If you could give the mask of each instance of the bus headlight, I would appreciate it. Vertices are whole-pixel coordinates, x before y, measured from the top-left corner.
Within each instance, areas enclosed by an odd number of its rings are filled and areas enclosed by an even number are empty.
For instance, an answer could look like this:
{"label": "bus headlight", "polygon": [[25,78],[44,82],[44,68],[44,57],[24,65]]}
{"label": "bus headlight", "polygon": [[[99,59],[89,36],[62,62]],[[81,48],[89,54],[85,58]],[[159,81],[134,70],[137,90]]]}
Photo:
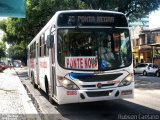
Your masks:
{"label": "bus headlight", "polygon": [[133,81],[133,76],[134,75],[130,74],[126,77],[124,77],[126,78],[122,80],[118,86],[118,87],[130,85]]}
{"label": "bus headlight", "polygon": [[60,80],[59,80],[61,85],[67,89],[70,90],[78,90],[79,88],[75,83],[65,78],[64,78]]}

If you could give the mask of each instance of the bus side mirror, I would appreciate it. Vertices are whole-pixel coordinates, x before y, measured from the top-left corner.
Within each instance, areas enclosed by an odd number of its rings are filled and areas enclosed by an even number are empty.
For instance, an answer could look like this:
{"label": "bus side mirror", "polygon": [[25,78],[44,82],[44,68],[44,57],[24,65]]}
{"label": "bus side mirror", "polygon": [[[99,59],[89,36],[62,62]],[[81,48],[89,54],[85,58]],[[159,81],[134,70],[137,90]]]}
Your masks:
{"label": "bus side mirror", "polygon": [[46,44],[47,48],[52,48],[53,47],[54,39],[54,35],[48,35],[47,38]]}

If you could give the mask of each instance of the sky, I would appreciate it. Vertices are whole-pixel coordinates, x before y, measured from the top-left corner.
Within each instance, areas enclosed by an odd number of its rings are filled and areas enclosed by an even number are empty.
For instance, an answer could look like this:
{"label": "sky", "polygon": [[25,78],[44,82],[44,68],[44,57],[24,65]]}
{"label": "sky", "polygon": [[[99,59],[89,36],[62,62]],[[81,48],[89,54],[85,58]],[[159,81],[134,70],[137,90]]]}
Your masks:
{"label": "sky", "polygon": [[160,10],[153,12],[149,15],[149,28],[152,29],[160,27]]}

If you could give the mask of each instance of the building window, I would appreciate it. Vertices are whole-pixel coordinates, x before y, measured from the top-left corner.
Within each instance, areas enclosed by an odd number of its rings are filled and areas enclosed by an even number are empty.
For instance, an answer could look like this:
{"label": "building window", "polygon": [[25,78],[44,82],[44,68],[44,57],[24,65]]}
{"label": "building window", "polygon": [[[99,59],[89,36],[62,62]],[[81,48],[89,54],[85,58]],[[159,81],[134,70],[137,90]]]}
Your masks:
{"label": "building window", "polygon": [[140,34],[141,44],[141,45],[145,44],[145,34],[141,35]]}
{"label": "building window", "polygon": [[139,46],[139,39],[136,39],[136,41],[135,45],[138,46]]}

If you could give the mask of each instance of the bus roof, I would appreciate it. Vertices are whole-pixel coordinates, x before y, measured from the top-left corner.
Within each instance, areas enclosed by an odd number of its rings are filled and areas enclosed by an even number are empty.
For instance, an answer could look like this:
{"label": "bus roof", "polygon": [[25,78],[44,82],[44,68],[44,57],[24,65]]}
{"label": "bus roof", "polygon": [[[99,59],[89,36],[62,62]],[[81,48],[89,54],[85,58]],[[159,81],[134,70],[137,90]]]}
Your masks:
{"label": "bus roof", "polygon": [[40,36],[49,26],[50,28],[50,25],[54,23],[55,21],[56,23],[56,19],[54,18],[56,18],[62,13],[83,13],[84,11],[84,13],[88,12],[93,13],[106,13],[115,14],[124,15],[125,16],[123,13],[115,11],[101,10],[63,10],[61,11],[57,11],[49,21],[41,30],[34,38],[29,44],[28,46],[30,46],[35,40],[36,42],[36,38]]}
{"label": "bus roof", "polygon": [[102,10],[61,10],[63,11],[58,11],[54,14],[66,13],[75,12],[102,12],[107,13],[120,14],[124,14],[121,12],[114,11]]}

